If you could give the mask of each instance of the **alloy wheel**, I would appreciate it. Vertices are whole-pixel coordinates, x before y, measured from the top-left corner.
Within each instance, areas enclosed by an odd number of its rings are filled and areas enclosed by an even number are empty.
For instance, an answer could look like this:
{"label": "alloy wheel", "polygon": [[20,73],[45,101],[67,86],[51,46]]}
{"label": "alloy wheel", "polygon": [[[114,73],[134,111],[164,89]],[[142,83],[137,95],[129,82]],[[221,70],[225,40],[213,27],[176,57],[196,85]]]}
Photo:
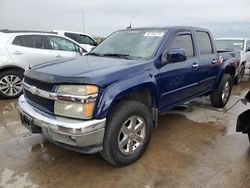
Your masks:
{"label": "alloy wheel", "polygon": [[22,82],[21,78],[17,77],[19,76],[13,75],[7,75],[3,77],[0,80],[0,91],[4,94],[8,96],[14,96],[19,94],[22,90]]}
{"label": "alloy wheel", "polygon": [[118,136],[118,143],[119,149],[123,154],[128,155],[133,153],[137,151],[138,149],[144,142],[146,131],[146,125],[144,119],[139,116],[133,116],[129,118],[128,118],[122,126],[120,132]]}

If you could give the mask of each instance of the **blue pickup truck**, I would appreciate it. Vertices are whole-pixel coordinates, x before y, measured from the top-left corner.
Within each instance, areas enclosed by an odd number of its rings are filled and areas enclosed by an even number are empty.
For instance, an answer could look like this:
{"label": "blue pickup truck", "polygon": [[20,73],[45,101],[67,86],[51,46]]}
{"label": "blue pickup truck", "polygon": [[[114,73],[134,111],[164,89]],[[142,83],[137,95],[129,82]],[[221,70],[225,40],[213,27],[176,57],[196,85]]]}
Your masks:
{"label": "blue pickup truck", "polygon": [[224,107],[228,102],[235,75],[235,58],[230,55],[228,59],[219,56],[227,56],[227,54],[218,54],[216,50],[212,36],[208,30],[200,28],[188,27],[165,27],[161,28],[136,28],[117,31],[112,34],[91,52],[85,56],[55,61],[35,66],[26,70],[24,74],[23,89],[23,94],[19,99],[19,110],[22,124],[33,133],[41,133],[51,142],[69,149],[84,153],[100,153],[103,158],[113,165],[120,166],[130,164],[140,158],[148,145],[153,131],[157,124],[158,115],[174,107],[194,98],[210,95],[212,106],[217,107]]}

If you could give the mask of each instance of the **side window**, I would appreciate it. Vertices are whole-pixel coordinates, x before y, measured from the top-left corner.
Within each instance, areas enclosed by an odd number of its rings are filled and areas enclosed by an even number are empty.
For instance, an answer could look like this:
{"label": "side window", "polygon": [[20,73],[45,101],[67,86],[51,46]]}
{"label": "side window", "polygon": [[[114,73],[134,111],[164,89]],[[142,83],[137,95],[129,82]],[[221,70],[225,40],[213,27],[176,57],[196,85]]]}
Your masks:
{"label": "side window", "polygon": [[180,35],[174,38],[171,44],[170,49],[182,48],[186,51],[186,55],[188,58],[193,57],[194,57],[194,48],[191,34],[182,34],[184,35]]}
{"label": "side window", "polygon": [[88,44],[92,46],[96,45],[95,44],[95,41],[93,40],[89,37],[85,35],[80,35],[80,43],[83,44]]}
{"label": "side window", "polygon": [[68,51],[77,52],[77,48],[76,48],[74,43],[69,40],[66,39],[61,37],[53,36],[48,36],[48,39],[50,44],[52,48],[52,49],[57,50]]}
{"label": "side window", "polygon": [[33,48],[44,49],[46,48],[42,37],[41,35],[21,35],[23,36],[18,36],[14,39],[12,44],[21,46]]}
{"label": "side window", "polygon": [[79,42],[79,37],[80,35],[73,33],[71,33],[65,32],[65,36],[68,37],[77,42]]}
{"label": "side window", "polygon": [[19,36],[15,37],[15,38],[12,43],[12,44],[22,46],[21,39],[20,40],[21,36]]}
{"label": "side window", "polygon": [[198,45],[200,50],[200,53],[201,55],[212,54],[213,52],[211,41],[211,40],[208,33],[206,32],[202,32],[198,31],[197,33],[196,31],[196,36]]}
{"label": "side window", "polygon": [[248,41],[247,45],[247,49],[249,49],[250,47],[250,41]]}

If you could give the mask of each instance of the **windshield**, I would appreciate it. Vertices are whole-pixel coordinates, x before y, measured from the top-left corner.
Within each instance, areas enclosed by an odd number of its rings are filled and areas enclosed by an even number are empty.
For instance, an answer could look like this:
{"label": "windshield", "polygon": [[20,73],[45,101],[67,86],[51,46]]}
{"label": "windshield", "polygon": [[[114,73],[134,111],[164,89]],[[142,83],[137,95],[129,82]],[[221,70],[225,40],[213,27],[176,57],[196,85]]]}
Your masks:
{"label": "windshield", "polygon": [[244,40],[216,40],[216,45],[217,49],[225,50],[236,51],[240,51],[244,49]]}
{"label": "windshield", "polygon": [[128,30],[118,31],[114,33],[111,35],[92,51],[89,55],[110,56],[115,56],[121,58],[148,58],[153,56],[160,44],[163,37],[166,32],[166,30],[158,29],[142,29],[140,30]]}

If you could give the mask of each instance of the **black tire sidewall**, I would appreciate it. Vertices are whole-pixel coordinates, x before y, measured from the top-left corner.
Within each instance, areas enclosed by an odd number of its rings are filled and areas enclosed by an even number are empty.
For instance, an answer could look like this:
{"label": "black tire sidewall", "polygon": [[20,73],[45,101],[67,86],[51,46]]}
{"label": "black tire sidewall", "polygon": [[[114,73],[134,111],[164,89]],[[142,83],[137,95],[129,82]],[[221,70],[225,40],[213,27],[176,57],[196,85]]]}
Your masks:
{"label": "black tire sidewall", "polygon": [[[227,103],[230,97],[232,86],[232,79],[230,75],[226,74],[224,74],[222,81],[220,85],[219,98],[220,96],[220,103],[223,105],[221,106],[225,106]],[[230,87],[229,94],[226,101],[224,102],[222,98],[222,96],[225,85],[228,81]]]}
{"label": "black tire sidewall", "polygon": [[[152,131],[153,124],[152,123],[152,118],[149,109],[143,104],[136,101],[126,101],[122,103],[118,106],[125,109],[119,110],[119,108],[114,109],[117,110],[114,115],[114,117],[109,120],[108,121],[108,127],[107,131],[109,131],[108,135],[109,133],[108,147],[110,147],[110,153],[115,163],[115,165],[121,166],[122,165],[126,165],[135,162],[144,152],[150,140]],[[132,154],[127,155],[121,152],[118,145],[118,138],[122,125],[131,117],[135,115],[140,116],[144,120],[146,127],[145,137],[142,145],[138,147],[138,149]]]}
{"label": "black tire sidewall", "polygon": [[[227,103],[229,99],[231,94],[232,84],[232,79],[231,75],[227,74],[224,74],[219,85],[218,89],[211,94],[210,99],[213,106],[216,107],[220,108],[224,107]],[[222,98],[223,90],[226,83],[226,82],[230,82],[229,83],[230,88],[229,95],[226,101],[224,102]]]}
{"label": "black tire sidewall", "polygon": [[[18,77],[22,80],[23,78],[23,71],[19,70],[6,70],[8,71],[4,71],[0,73],[0,79],[8,75],[14,75]],[[0,91],[0,97],[6,99],[11,99],[19,97],[22,93],[22,91],[16,95],[10,96],[6,95]]]}

